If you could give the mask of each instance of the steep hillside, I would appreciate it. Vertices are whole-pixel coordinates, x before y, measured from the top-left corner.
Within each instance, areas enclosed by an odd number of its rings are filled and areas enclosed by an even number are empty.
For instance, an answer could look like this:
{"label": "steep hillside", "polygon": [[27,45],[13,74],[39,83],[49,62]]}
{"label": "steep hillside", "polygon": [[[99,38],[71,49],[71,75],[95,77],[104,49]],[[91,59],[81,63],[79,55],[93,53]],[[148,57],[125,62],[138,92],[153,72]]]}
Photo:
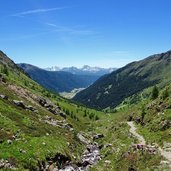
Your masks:
{"label": "steep hillside", "polygon": [[165,84],[171,81],[171,51],[168,51],[168,52],[151,56],[143,60],[136,62],[131,63],[120,69],[119,69],[108,75],[104,76],[98,80],[92,85],[86,89],[77,94],[74,98],[74,100],[93,108],[103,109],[109,107],[114,107],[121,103],[125,98],[130,96],[148,87],[158,83]]}
{"label": "steep hillside", "polygon": [[32,65],[26,64],[19,64],[18,66],[22,68],[32,79],[36,81],[44,87],[55,92],[69,92],[77,88],[85,88],[90,85],[94,82],[99,78],[99,76],[93,75],[75,75],[71,73],[62,71],[47,71],[39,68]]}
{"label": "steep hillside", "polygon": [[[32,80],[12,61],[2,52],[0,52],[0,170],[12,170],[14,169],[18,171],[29,170],[44,170],[48,168],[63,168],[66,163],[72,161],[73,164],[80,162],[80,157],[87,146],[81,142],[82,134],[88,133],[88,123],[98,120],[102,113],[73,104],[54,94],[48,91]],[[91,142],[91,137],[89,137],[87,142]],[[75,168],[79,168],[76,164]],[[85,111],[87,112],[85,117]],[[88,163],[85,167],[89,165]]]}

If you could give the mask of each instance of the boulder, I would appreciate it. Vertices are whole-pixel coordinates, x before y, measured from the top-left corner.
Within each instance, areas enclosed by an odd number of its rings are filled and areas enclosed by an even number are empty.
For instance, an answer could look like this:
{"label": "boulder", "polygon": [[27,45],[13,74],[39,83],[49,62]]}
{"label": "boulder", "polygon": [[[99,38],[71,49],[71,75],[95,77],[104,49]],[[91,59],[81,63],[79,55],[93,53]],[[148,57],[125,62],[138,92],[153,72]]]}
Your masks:
{"label": "boulder", "polygon": [[94,134],[93,140],[99,139],[104,137],[104,135],[102,134],[96,134],[95,136]]}
{"label": "boulder", "polygon": [[26,109],[26,107],[24,103],[22,102],[24,101],[13,100],[13,102],[15,105],[24,109]]}
{"label": "boulder", "polygon": [[54,114],[56,114],[56,112],[55,108],[53,108],[49,107],[48,109],[47,107],[47,110]]}
{"label": "boulder", "polygon": [[38,97],[37,100],[40,105],[43,106],[48,102],[45,101],[47,100],[41,97]]}
{"label": "boulder", "polygon": [[7,140],[8,145],[9,144],[12,144],[12,140],[8,139],[10,140]]}
{"label": "boulder", "polygon": [[107,164],[111,164],[111,161],[109,160],[105,160],[106,165]]}
{"label": "boulder", "polygon": [[65,119],[66,119],[66,114],[64,112],[60,111],[59,114],[59,115]]}
{"label": "boulder", "polygon": [[30,105],[25,107],[27,108],[26,109],[33,111],[37,110],[32,106]]}
{"label": "boulder", "polygon": [[80,141],[84,144],[88,145],[89,143],[87,140],[82,134],[78,133],[77,136],[77,137],[79,140]]}
{"label": "boulder", "polygon": [[74,127],[70,124],[68,123],[67,122],[65,126],[67,129],[70,129]]}
{"label": "boulder", "polygon": [[0,94],[0,98],[3,99],[9,100],[8,99],[8,97],[6,95]]}

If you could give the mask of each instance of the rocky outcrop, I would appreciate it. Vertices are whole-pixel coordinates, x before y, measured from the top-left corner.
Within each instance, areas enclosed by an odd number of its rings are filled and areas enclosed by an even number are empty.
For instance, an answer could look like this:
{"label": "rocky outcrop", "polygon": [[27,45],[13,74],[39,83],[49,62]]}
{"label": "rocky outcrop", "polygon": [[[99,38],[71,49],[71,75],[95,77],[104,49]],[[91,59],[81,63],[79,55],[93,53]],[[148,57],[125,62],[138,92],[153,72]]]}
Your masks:
{"label": "rocky outcrop", "polygon": [[0,170],[3,169],[1,170],[6,170],[11,169],[9,170],[15,169],[15,165],[13,165],[13,163],[8,161],[8,160],[1,159],[0,162]]}
{"label": "rocky outcrop", "polygon": [[66,122],[66,120],[60,121],[61,120],[57,120],[49,116],[46,116],[43,120],[44,122],[57,127],[62,128],[68,129],[69,131],[73,131],[74,129],[72,125]]}
{"label": "rocky outcrop", "polygon": [[83,166],[84,170],[85,169],[91,165],[93,165],[98,161],[101,159],[99,147],[97,143],[95,143],[87,145],[87,149],[86,150],[83,154],[81,158],[81,162]]}
{"label": "rocky outcrop", "polygon": [[78,140],[82,143],[86,145],[90,144],[90,141],[85,138],[81,133],[78,133],[77,136]]}
{"label": "rocky outcrop", "polygon": [[15,105],[24,109],[29,110],[34,112],[38,112],[33,106],[29,105],[28,106],[24,104],[24,102],[23,101],[13,100],[12,101]]}
{"label": "rocky outcrop", "polygon": [[162,121],[159,125],[159,126],[162,131],[170,128],[171,126],[171,121],[167,120]]}
{"label": "rocky outcrop", "polygon": [[[51,101],[44,98],[40,96],[38,96],[27,90],[21,87],[13,85],[12,86],[11,84],[7,86],[20,97],[23,98],[27,99],[29,101],[36,106],[36,105],[44,107],[45,109],[52,113],[56,115],[58,115],[64,118],[65,119],[66,119],[66,115],[65,112],[62,111],[60,107],[56,105],[52,102]],[[34,109],[29,106],[26,107],[30,110],[32,110]],[[20,101],[21,103],[16,105],[21,105],[23,104],[20,104],[24,102]],[[37,112],[39,111],[34,111]]]}
{"label": "rocky outcrop", "polygon": [[139,150],[142,151],[146,152],[150,154],[156,154],[157,150],[158,149],[154,146],[142,144],[133,144],[132,147],[133,149],[139,151]]}
{"label": "rocky outcrop", "polygon": [[23,101],[13,100],[12,102],[17,106],[22,108],[25,109],[26,109],[26,107]]}
{"label": "rocky outcrop", "polygon": [[46,99],[41,97],[37,97],[37,99],[36,99],[41,106],[45,108],[50,112],[56,115],[59,115],[65,119],[66,119],[66,114],[62,111],[61,110],[59,106],[55,105],[50,101],[46,100]]}
{"label": "rocky outcrop", "polygon": [[100,149],[98,143],[94,142],[93,144],[80,133],[78,135],[77,133],[77,138],[84,144],[86,145],[86,149],[83,153],[80,158],[80,161],[76,163],[76,162],[71,161],[71,158],[60,154],[58,154],[53,158],[48,158],[46,162],[39,162],[39,169],[37,170],[42,170],[59,171],[86,171],[91,167],[96,164],[100,159],[101,161]]}
{"label": "rocky outcrop", "polygon": [[81,157],[81,158],[80,162],[76,163],[72,163],[71,161],[63,167],[58,171],[87,171],[90,167],[94,165],[100,160],[101,160],[101,157],[99,147],[97,143],[92,143],[94,144],[88,144],[86,149],[83,153]]}

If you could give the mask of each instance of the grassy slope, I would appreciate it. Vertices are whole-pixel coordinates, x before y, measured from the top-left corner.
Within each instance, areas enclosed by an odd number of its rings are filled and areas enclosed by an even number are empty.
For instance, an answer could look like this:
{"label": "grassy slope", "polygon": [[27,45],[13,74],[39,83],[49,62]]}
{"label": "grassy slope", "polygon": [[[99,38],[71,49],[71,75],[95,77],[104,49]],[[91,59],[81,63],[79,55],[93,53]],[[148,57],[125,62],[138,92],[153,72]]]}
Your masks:
{"label": "grassy slope", "polygon": [[[111,144],[111,146],[102,149],[102,153],[104,156],[103,160],[98,163],[94,168],[89,170],[93,171],[97,170],[100,171],[104,170],[104,168],[110,171],[117,170],[128,170],[128,168],[133,168],[139,170],[150,170],[152,171],[156,169],[163,170],[170,170],[165,166],[161,165],[160,162],[165,159],[162,158],[159,153],[154,154],[150,154],[146,152],[142,153],[141,151],[133,151],[131,143],[137,143],[137,140],[132,137],[129,132],[129,128],[126,122],[128,120],[129,116],[133,116],[133,119],[136,120],[136,118],[141,118],[142,108],[145,108],[145,117],[144,121],[145,125],[137,124],[136,125],[140,134],[143,135],[146,140],[147,144],[157,144],[163,148],[164,143],[171,143],[171,127],[170,123],[167,127],[163,125],[167,121],[169,124],[171,121],[171,85],[169,85],[160,89],[159,90],[159,97],[153,100],[151,98],[152,87],[144,90],[144,91],[126,99],[115,109],[115,113],[109,113],[104,117],[98,121],[92,126],[95,132],[103,133],[105,135],[104,139],[97,141],[103,145]],[[168,93],[168,97],[163,100],[163,92],[167,89]],[[106,160],[110,161],[110,164],[107,163]]]}
{"label": "grassy slope", "polygon": [[[58,153],[69,156],[73,159],[75,155],[78,160],[84,148],[84,146],[80,143],[79,143],[75,135],[82,130],[86,131],[87,126],[85,123],[90,122],[94,119],[89,119],[88,115],[83,118],[85,109],[91,113],[96,113],[99,117],[102,113],[73,104],[55,94],[49,92],[30,79],[24,74],[20,70],[16,69],[16,72],[13,72],[13,68],[8,67],[8,75],[2,74],[6,81],[6,84],[0,83],[0,94],[6,94],[10,100],[0,99],[0,141],[1,139],[0,148],[0,158],[13,160],[22,171],[25,167],[31,169],[37,166],[38,162],[46,159],[46,157],[50,156],[52,157]],[[14,85],[20,87],[29,91],[37,96],[41,96],[49,99],[60,106],[64,111],[69,111],[67,118],[67,122],[73,125],[74,129],[74,133],[71,132],[65,129],[58,128],[41,121],[41,119],[47,116],[60,121],[64,120],[62,117],[54,115],[46,110],[45,108],[36,105],[27,99],[22,97],[22,95],[15,92],[10,89],[7,85]],[[22,100],[25,104],[33,106],[40,112],[36,113],[29,111],[27,111],[19,107],[16,107],[11,101],[14,100]],[[12,136],[17,134],[18,141],[13,141],[13,144],[8,144],[6,140],[12,139]],[[3,70],[3,65],[0,65],[0,70]],[[26,151],[23,153],[19,152],[21,151]],[[78,147],[75,149],[76,145]]]}
{"label": "grassy slope", "polygon": [[[72,103],[67,100],[62,98],[55,94],[48,92],[26,76],[21,71],[13,72],[13,69],[11,68],[8,76],[3,75],[7,81],[6,85],[0,83],[0,94],[5,94],[11,99],[23,100],[25,104],[35,105],[26,99],[15,93],[7,87],[7,84],[13,84],[28,90],[35,94],[49,99],[60,106],[65,111],[69,110],[69,113],[67,117],[67,122],[72,124],[75,128],[73,133],[67,130],[52,126],[41,121],[39,119],[48,116],[58,120],[64,120],[60,116],[56,116],[39,106],[35,106],[39,110],[38,114],[28,111],[22,109],[13,105],[10,101],[0,99],[0,140],[1,138],[0,147],[0,158],[7,159],[17,164],[19,170],[32,169],[37,167],[39,161],[46,160],[47,157],[52,157],[59,153],[69,156],[74,160],[79,159],[80,155],[83,151],[85,147],[78,141],[75,135],[79,132],[88,133],[91,138],[94,133],[101,133],[105,135],[104,138],[97,140],[99,144],[104,146],[111,143],[110,147],[102,148],[101,152],[102,156],[102,160],[89,170],[95,171],[96,170],[101,171],[105,169],[111,171],[115,170],[118,171],[128,170],[128,168],[132,167],[139,170],[152,170],[160,164],[161,158],[158,154],[154,155],[145,154],[141,154],[141,152],[133,152],[131,148],[131,144],[137,141],[129,133],[129,128],[125,122],[130,114],[134,113],[134,117],[140,116],[142,105],[147,105],[152,102],[149,97],[151,89],[147,89],[142,93],[134,96],[127,99],[117,108],[117,112],[105,115],[101,112],[86,108],[82,106]],[[170,128],[163,130],[158,129],[158,121],[160,117],[156,116],[156,112],[151,113],[155,107],[153,107],[152,111],[146,109],[146,114],[145,119],[146,123],[146,127],[139,126],[139,132],[143,134],[145,138],[153,142],[155,141],[161,145],[166,141],[170,142],[170,137],[165,135],[169,135],[170,131]],[[13,141],[12,145],[6,142],[16,133],[18,134],[17,141]],[[167,109],[161,117],[170,120],[170,109]],[[93,114],[98,116],[101,120],[90,119]],[[170,99],[169,97],[162,102],[165,104],[170,103]],[[156,108],[159,102],[160,104],[160,98],[154,100]],[[151,131],[152,127],[157,128],[156,130]],[[111,163],[107,164],[105,160],[109,160]],[[129,156],[126,152],[130,152]],[[3,68],[1,64],[1,69]],[[87,111],[85,115],[85,110]]]}
{"label": "grassy slope", "polygon": [[156,55],[151,56],[143,60],[136,62],[131,63],[122,68],[119,69],[110,74],[103,77],[102,77],[98,80],[92,85],[86,89],[77,94],[74,98],[74,100],[78,101],[88,106],[101,109],[104,109],[108,107],[115,107],[122,102],[125,98],[130,96],[143,90],[144,89],[149,87],[158,83],[165,85],[169,82],[171,81],[170,74],[171,76],[171,51],[168,51],[168,52]]}
{"label": "grassy slope", "polygon": [[[171,136],[170,138],[171,128],[171,123],[170,125],[171,119],[171,84],[168,84],[168,85],[162,88],[159,85],[159,96],[155,99],[152,100],[151,97],[152,87],[149,88],[144,90],[144,91],[125,100],[118,108],[120,108],[123,110],[131,110],[131,112],[127,113],[132,116],[133,116],[134,120],[136,120],[136,118],[141,118],[142,114],[142,108],[144,108],[145,112],[144,123],[146,124],[144,125],[139,124],[137,125],[139,129],[141,134],[143,134],[148,143],[157,143],[162,146],[164,142],[171,142]],[[168,94],[167,97],[163,98],[163,93],[167,90]],[[136,104],[131,104],[133,99],[135,100],[132,102]]]}

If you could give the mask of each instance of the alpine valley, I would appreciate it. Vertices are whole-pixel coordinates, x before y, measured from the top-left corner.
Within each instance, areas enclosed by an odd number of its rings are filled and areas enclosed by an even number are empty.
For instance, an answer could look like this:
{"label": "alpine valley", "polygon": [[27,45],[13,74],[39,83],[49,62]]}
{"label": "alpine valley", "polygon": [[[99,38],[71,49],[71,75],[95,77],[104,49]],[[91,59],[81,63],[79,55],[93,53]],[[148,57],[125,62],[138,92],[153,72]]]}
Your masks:
{"label": "alpine valley", "polygon": [[[167,171],[171,170],[171,51],[151,56],[140,61],[131,63],[126,66],[101,77],[92,77],[86,80],[87,75],[84,75],[84,84],[76,81],[83,78],[82,75],[61,71],[48,71],[29,65],[24,64],[16,65],[7,55],[0,51],[0,170],[33,171],[95,171],[131,171],[142,170],[149,171],[156,170]],[[57,91],[69,91],[75,88],[79,83],[79,87],[89,87],[77,94],[72,100],[68,100],[60,96]]]}
{"label": "alpine valley", "polygon": [[28,64],[25,64],[21,63],[23,64],[18,64],[19,67],[25,71],[25,73],[29,75],[32,79],[36,81],[41,85],[51,91],[58,93],[62,96],[69,99],[73,98],[77,93],[86,88],[95,82],[97,79],[106,74],[108,74],[117,69],[115,68],[111,68],[107,69],[98,67],[91,67],[86,65],[81,68],[72,67],[64,68],[53,67],[44,69]]}

